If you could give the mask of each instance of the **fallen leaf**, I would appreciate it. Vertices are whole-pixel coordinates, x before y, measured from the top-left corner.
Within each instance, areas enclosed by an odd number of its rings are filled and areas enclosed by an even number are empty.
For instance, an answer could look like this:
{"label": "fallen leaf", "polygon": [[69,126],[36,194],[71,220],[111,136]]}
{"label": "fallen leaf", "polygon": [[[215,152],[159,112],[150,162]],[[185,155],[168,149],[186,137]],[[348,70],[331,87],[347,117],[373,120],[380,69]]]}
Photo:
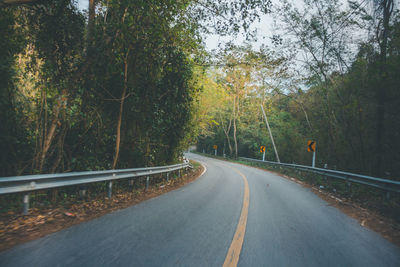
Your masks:
{"label": "fallen leaf", "polygon": [[63,214],[69,217],[76,217],[76,214],[70,213],[71,212],[66,212]]}

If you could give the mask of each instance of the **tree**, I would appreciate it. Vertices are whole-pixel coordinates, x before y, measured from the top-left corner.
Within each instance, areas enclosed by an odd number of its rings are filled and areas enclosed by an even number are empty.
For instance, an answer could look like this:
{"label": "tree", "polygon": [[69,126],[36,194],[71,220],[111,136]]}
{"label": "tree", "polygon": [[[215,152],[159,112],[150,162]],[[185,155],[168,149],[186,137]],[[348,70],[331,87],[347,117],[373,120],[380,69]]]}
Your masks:
{"label": "tree", "polygon": [[387,77],[387,54],[388,42],[390,30],[390,19],[393,12],[394,5],[393,0],[379,0],[376,5],[377,20],[379,21],[378,26],[376,30],[377,39],[380,50],[379,82],[381,86],[377,87],[376,98],[377,96],[377,115],[376,138],[375,142],[376,146],[376,165],[375,174],[378,176],[382,175],[383,144],[383,138],[385,134],[385,110],[387,85],[386,81]]}
{"label": "tree", "polygon": [[[198,90],[192,71],[192,56],[199,47],[199,40],[195,21],[189,21],[187,14],[189,1],[89,1],[89,16],[87,24],[83,15],[70,0],[58,0],[49,2],[33,2],[30,6],[2,7],[0,11],[8,16],[1,29],[9,38],[4,52],[8,81],[4,88],[8,95],[4,100],[4,112],[9,114],[4,125],[7,136],[1,137],[9,146],[6,151],[16,150],[1,161],[4,167],[15,159],[15,165],[4,171],[7,175],[26,173],[129,167],[167,163],[175,161],[194,133],[190,127],[193,127],[191,109]],[[22,152],[27,156],[20,161],[17,155]],[[11,46],[21,42],[21,47],[13,50]],[[21,125],[21,131],[14,131],[15,125]],[[15,142],[10,142],[10,136],[15,136]]]}

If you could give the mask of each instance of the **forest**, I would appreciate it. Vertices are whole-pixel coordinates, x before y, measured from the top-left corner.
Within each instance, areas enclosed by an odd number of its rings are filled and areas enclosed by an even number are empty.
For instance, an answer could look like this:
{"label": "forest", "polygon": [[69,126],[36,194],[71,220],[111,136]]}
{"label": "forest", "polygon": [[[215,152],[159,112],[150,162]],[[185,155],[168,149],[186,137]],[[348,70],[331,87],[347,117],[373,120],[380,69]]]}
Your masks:
{"label": "forest", "polygon": [[[261,158],[259,146],[266,145],[266,160],[277,161],[261,109],[265,109],[281,162],[310,165],[312,155],[307,150],[307,139],[317,142],[316,166],[396,179],[400,178],[400,97],[400,23],[399,6],[391,0],[371,1],[303,0],[299,6],[291,1],[243,0],[176,0],[87,0],[87,10],[81,10],[74,0],[1,0],[0,5],[0,122],[0,176],[125,168],[162,165],[175,162],[190,145],[196,145],[199,152],[212,153],[214,144],[218,146],[218,155],[235,158],[242,156]],[[213,52],[206,48],[204,40],[207,33],[231,37],[244,36],[245,43],[228,42]],[[275,33],[262,43],[252,25],[263,16],[273,17]]]}
{"label": "forest", "polygon": [[[198,151],[214,154],[213,145],[217,146],[217,155],[236,158],[240,156],[261,159],[260,146],[266,146],[266,160],[293,163],[311,165],[313,153],[307,152],[307,140],[316,141],[316,167],[334,169],[399,180],[400,174],[400,122],[399,118],[400,106],[400,16],[391,1],[381,1],[379,5],[366,1],[350,2],[347,9],[342,8],[340,1],[304,1],[304,7],[299,9],[288,1],[284,1],[274,12],[282,35],[273,36],[274,47],[263,46],[256,50],[249,44],[228,46],[222,55],[223,65],[207,69],[203,84],[204,92],[200,99],[199,110],[200,129]],[[265,109],[277,151],[277,158],[263,115],[261,105]]]}

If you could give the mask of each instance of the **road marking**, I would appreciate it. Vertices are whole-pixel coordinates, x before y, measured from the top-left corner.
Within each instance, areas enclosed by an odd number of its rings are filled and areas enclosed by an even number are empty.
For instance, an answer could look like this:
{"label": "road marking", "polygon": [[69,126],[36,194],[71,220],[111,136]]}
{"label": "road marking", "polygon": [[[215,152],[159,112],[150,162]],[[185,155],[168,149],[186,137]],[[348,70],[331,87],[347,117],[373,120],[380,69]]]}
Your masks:
{"label": "road marking", "polygon": [[206,166],[203,164],[199,162],[203,167],[204,168],[203,171],[198,178],[204,175],[204,174],[207,170]]}
{"label": "road marking", "polygon": [[243,204],[241,213],[235,234],[233,238],[232,242],[227,254],[224,262],[223,267],[236,267],[238,263],[244,239],[247,221],[248,216],[249,198],[249,189],[248,182],[246,176],[236,169],[231,167],[233,169],[242,176],[244,183],[244,191]]}

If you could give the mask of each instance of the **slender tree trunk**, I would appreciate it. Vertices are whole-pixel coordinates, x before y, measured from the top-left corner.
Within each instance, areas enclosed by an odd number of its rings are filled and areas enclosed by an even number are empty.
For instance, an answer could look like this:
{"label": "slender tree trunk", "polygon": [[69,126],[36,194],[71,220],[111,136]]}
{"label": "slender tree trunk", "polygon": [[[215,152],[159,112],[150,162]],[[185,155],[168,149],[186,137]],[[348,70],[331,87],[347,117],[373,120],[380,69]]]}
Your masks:
{"label": "slender tree trunk", "polygon": [[62,129],[62,132],[64,133],[59,134],[57,145],[57,156],[53,164],[51,170],[50,168],[50,173],[55,173],[57,169],[60,164],[63,157],[63,152],[65,133],[66,129]]}
{"label": "slender tree trunk", "polygon": [[[229,131],[228,131],[225,133],[227,140],[230,153],[230,155],[231,157],[233,153],[233,149],[232,147],[229,135]],[[229,129],[230,131],[230,126]],[[231,124],[231,121],[230,122]]]}
{"label": "slender tree trunk", "polygon": [[235,157],[237,160],[238,156],[238,147],[236,133],[237,129],[236,124],[236,96],[234,96],[233,107],[233,126],[234,130],[233,134],[235,147]]}
{"label": "slender tree trunk", "polygon": [[44,90],[45,89],[41,88],[40,108],[39,114],[38,114],[36,122],[35,137],[36,140],[35,145],[35,150],[31,168],[33,171],[38,165],[39,167],[40,157],[40,153],[42,146],[41,141],[43,136],[42,131],[43,127],[42,126],[42,116],[44,108],[44,101],[45,95]]}
{"label": "slender tree trunk", "polygon": [[[56,131],[57,127],[60,123],[59,115],[62,110],[66,108],[67,102],[67,91],[64,89],[61,94],[58,101],[57,105],[54,108],[53,113],[53,117],[49,130],[45,132],[43,146],[41,152],[40,163],[39,168],[39,172],[42,172],[45,162],[47,154],[54,138]],[[45,128],[47,128],[46,125]]]}
{"label": "slender tree trunk", "polygon": [[309,127],[309,128],[311,131],[312,133],[313,131],[313,129],[309,120],[308,115],[302,103],[298,102],[305,116],[305,118]]}
{"label": "slender tree trunk", "polygon": [[81,80],[91,67],[92,64],[94,60],[94,53],[93,49],[94,43],[94,30],[96,13],[95,12],[95,8],[97,0],[89,0],[89,4],[88,9],[89,12],[88,17],[87,31],[85,43],[86,49],[86,55],[82,63],[79,68],[75,71],[72,77],[72,80],[75,81]]}
{"label": "slender tree trunk", "polygon": [[380,46],[381,49],[380,58],[379,77],[381,86],[377,88],[376,97],[377,95],[377,117],[376,140],[375,142],[376,146],[376,162],[375,175],[380,177],[383,173],[382,168],[382,161],[384,149],[383,148],[384,144],[385,122],[384,124],[385,116],[386,88],[385,74],[386,72],[387,45],[388,41],[389,21],[393,8],[393,0],[383,0],[381,4],[383,7],[383,25],[382,40]]}
{"label": "slender tree trunk", "polygon": [[259,106],[261,106],[262,112],[265,119],[266,124],[269,132],[270,137],[274,150],[277,162],[281,163],[280,162],[280,160],[277,149],[276,148],[272,133],[271,131],[267,117],[262,104]]}
{"label": "slender tree trunk", "polygon": [[86,60],[90,59],[92,55],[93,45],[93,39],[94,30],[95,10],[96,0],[89,0],[89,5],[88,12],[89,10],[88,18],[87,33],[86,40],[86,44],[87,56]]}
{"label": "slender tree trunk", "polygon": [[232,156],[233,150],[232,151],[232,146],[230,140],[229,135],[232,124],[232,114],[229,120],[229,123],[226,129],[225,128],[223,121],[223,119],[221,115],[220,116],[221,124],[225,135],[228,142],[228,146],[230,151],[230,156]]}
{"label": "slender tree trunk", "polygon": [[89,0],[89,8],[88,25],[88,37],[87,35],[88,46],[92,45],[90,43],[93,37],[94,24],[95,14],[95,7],[96,1],[94,0]]}
{"label": "slender tree trunk", "polygon": [[120,149],[120,143],[121,129],[123,110],[124,102],[126,95],[127,88],[128,74],[128,64],[129,48],[128,51],[125,56],[124,63],[124,83],[123,90],[120,101],[120,107],[118,119],[117,124],[116,134],[115,153],[112,165],[112,169],[115,169],[118,161]]}

